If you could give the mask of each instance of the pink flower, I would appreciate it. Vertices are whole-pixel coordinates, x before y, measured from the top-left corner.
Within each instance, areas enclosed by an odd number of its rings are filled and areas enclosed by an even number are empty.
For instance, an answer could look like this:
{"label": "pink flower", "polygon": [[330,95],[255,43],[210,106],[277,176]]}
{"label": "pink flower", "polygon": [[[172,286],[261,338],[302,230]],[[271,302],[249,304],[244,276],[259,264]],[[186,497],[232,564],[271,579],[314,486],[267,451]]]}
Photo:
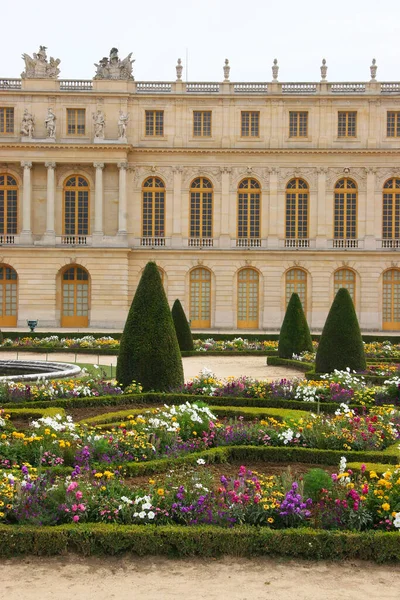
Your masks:
{"label": "pink flower", "polygon": [[73,512],[76,512],[78,510],[78,506],[77,504],[73,504],[72,507],[71,506]]}
{"label": "pink flower", "polygon": [[73,517],[73,521],[76,522],[78,522],[80,517],[78,515],[74,515]]}
{"label": "pink flower", "polygon": [[72,491],[78,487],[78,482],[74,481],[75,482],[71,482],[67,488],[67,492],[71,492]]}
{"label": "pink flower", "polygon": [[80,491],[77,491],[75,495],[76,499],[78,500],[82,499],[83,495],[84,494]]}
{"label": "pink flower", "polygon": [[85,511],[85,505],[81,503],[79,503],[77,508],[79,509],[77,510],[84,511]]}

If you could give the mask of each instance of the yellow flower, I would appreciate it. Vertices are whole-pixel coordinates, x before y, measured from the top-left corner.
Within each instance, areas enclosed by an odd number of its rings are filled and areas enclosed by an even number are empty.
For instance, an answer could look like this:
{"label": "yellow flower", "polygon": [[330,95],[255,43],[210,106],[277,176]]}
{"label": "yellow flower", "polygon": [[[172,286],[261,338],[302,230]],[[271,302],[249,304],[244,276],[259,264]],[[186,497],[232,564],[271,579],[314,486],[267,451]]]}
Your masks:
{"label": "yellow flower", "polygon": [[96,474],[95,472],[95,477],[100,478],[104,475],[103,474],[102,472],[97,472]]}
{"label": "yellow flower", "polygon": [[149,483],[150,485],[154,485],[155,484],[155,480],[153,479],[149,479]]}
{"label": "yellow flower", "polygon": [[378,477],[375,471],[370,471],[370,474],[369,472],[370,479],[377,478],[378,478]]}
{"label": "yellow flower", "polygon": [[382,504],[382,509],[385,511],[389,511],[390,509],[390,503],[389,505],[386,501],[386,503]]}
{"label": "yellow flower", "polygon": [[271,517],[270,516],[267,520],[268,523],[272,524],[274,521],[275,520]]}
{"label": "yellow flower", "polygon": [[160,496],[164,496],[164,490],[163,488],[159,488],[157,491],[157,494]]}

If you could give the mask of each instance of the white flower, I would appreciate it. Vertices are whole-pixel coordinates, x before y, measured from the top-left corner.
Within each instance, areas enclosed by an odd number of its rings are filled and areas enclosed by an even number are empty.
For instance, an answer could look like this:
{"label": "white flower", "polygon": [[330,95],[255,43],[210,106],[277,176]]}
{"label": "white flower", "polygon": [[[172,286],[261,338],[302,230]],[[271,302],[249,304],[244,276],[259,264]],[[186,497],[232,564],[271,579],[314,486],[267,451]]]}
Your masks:
{"label": "white flower", "polygon": [[122,496],[121,499],[124,502],[128,504],[133,504],[133,501],[127,497],[126,496]]}
{"label": "white flower", "polygon": [[200,458],[198,459],[196,460],[198,461],[196,461],[198,465],[204,465],[206,461],[204,459]]}
{"label": "white flower", "polygon": [[155,517],[155,513],[153,511],[149,511],[147,517],[149,518],[147,519],[153,520]]}
{"label": "white flower", "polygon": [[152,506],[151,503],[147,502],[143,504],[142,505],[142,510],[147,510],[151,509]]}
{"label": "white flower", "polygon": [[144,511],[140,511],[142,512],[138,513],[139,518],[143,519],[144,518],[146,517],[146,512]]}
{"label": "white flower", "polygon": [[400,512],[399,512],[397,513],[396,513],[393,521],[393,525],[398,529],[400,529]]}

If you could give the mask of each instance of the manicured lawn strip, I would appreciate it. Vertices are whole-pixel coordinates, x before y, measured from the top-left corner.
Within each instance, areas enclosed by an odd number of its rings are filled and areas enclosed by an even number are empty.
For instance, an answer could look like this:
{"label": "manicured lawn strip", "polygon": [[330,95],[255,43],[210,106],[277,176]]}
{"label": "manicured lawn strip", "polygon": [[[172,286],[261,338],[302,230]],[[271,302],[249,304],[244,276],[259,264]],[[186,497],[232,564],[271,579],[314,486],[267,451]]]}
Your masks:
{"label": "manicured lawn strip", "polygon": [[362,465],[365,467],[365,472],[368,476],[369,471],[375,471],[378,475],[382,475],[384,473],[389,470],[393,471],[393,466],[383,463],[371,463],[355,462],[351,462],[347,464],[347,468],[357,473],[361,472]]}
{"label": "manicured lawn strip", "polygon": [[[43,408],[50,407],[75,408],[109,406],[116,406],[132,404],[132,408],[150,408],[166,404],[168,405],[199,402],[203,402],[210,406],[252,407],[300,410],[317,413],[318,407],[317,402],[309,402],[272,398],[219,397],[184,394],[159,394],[150,392],[145,394],[132,394],[109,396],[103,396],[77,397],[65,399],[54,398],[50,400],[43,400],[31,402],[8,403],[0,399],[0,406],[5,409],[12,408]],[[320,411],[326,413],[334,413],[338,408],[338,403],[321,402],[319,406]]]}
{"label": "manicured lawn strip", "polygon": [[10,415],[10,420],[19,419],[37,419],[42,417],[53,416],[57,414],[65,415],[64,409],[60,408],[52,408],[54,407],[33,409],[27,408],[12,408],[10,409],[6,408],[5,413]]}
{"label": "manicured lawn strip", "polygon": [[71,552],[87,556],[92,555],[116,555],[128,552],[141,556],[159,555],[173,557],[186,557],[190,556],[217,557],[225,555],[249,557],[254,556],[276,556],[315,559],[355,559],[370,560],[382,563],[400,560],[400,535],[396,532],[343,532],[316,530],[309,528],[274,530],[267,527],[239,526],[230,529],[216,526],[137,525],[97,524],[64,525],[52,527],[16,526],[0,525],[0,557],[28,555],[59,555]]}

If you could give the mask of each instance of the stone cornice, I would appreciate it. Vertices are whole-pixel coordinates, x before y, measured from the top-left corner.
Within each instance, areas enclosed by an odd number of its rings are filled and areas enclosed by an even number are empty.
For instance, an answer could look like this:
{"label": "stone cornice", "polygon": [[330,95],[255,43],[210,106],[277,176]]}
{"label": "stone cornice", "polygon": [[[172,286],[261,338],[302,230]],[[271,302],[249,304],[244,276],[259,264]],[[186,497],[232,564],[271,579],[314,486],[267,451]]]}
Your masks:
{"label": "stone cornice", "polygon": [[31,149],[50,150],[78,150],[80,149],[85,150],[120,151],[132,151],[132,146],[128,144],[94,144],[90,143],[84,144],[59,143],[31,142],[27,143],[21,142],[0,142],[0,150],[5,149],[13,150],[14,149],[27,151]]}
{"label": "stone cornice", "polygon": [[400,155],[400,148],[392,149],[373,148],[369,149],[360,148],[356,149],[320,148],[256,148],[253,149],[249,148],[147,148],[131,146],[128,151],[143,154],[218,154],[227,155],[231,154],[248,155],[308,155],[312,154],[333,155]]}

